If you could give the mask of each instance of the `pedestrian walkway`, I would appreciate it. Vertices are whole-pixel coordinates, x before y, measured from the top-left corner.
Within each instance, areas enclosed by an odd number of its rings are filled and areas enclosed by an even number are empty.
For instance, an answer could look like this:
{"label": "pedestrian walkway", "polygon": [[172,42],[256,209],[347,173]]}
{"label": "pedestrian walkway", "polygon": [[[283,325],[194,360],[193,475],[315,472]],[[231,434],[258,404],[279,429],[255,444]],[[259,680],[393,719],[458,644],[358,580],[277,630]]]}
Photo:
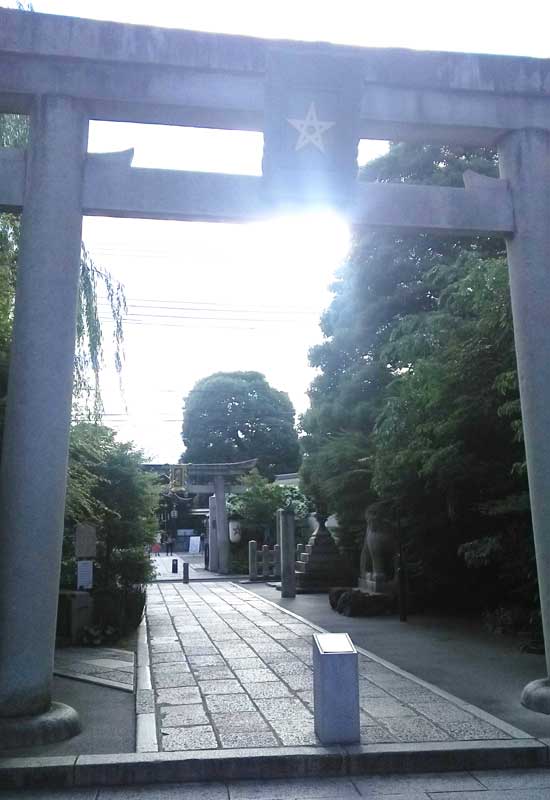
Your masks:
{"label": "pedestrian walkway", "polygon": [[[235,583],[157,584],[148,593],[147,621],[154,703],[159,751],[194,751],[255,748],[322,747],[314,732],[313,711],[311,636],[319,628],[236,584]],[[359,657],[361,712],[361,742],[365,745],[412,743],[443,743],[450,747],[469,742],[526,742],[533,737],[391,665],[364,650]]]}
{"label": "pedestrian walkway", "polygon": [[[182,580],[183,576],[183,562],[189,563],[189,581],[227,581],[227,576],[222,575],[206,570],[204,564],[204,553],[195,554],[183,553],[175,553],[171,555],[162,554],[158,556],[151,556],[152,563],[156,570],[155,582],[171,582]],[[173,573],[173,561],[177,560],[177,572]]]}
{"label": "pedestrian walkway", "polygon": [[488,771],[391,775],[376,775],[348,778],[321,778],[288,780],[234,781],[226,783],[184,783],[141,786],[76,789],[53,791],[49,789],[28,791],[16,790],[0,792],[0,800],[88,800],[319,800],[326,798],[333,800],[357,800],[362,797],[371,800],[550,800],[550,769]]}

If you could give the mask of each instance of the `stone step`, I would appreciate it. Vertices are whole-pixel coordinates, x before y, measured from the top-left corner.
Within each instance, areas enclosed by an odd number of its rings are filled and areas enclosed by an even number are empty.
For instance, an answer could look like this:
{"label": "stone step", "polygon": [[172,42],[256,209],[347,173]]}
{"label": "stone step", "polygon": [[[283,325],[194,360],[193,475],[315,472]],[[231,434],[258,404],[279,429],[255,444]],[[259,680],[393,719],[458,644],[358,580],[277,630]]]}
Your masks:
{"label": "stone step", "polygon": [[512,768],[521,769],[547,766],[548,748],[542,741],[531,739],[509,739],[497,741],[436,742],[368,745],[265,748],[225,751],[197,751],[37,757],[3,759],[0,763],[0,785],[1,789],[72,787],[126,786],[165,783],[255,780],[295,777],[336,776],[367,774],[399,774],[415,772],[463,771]]}

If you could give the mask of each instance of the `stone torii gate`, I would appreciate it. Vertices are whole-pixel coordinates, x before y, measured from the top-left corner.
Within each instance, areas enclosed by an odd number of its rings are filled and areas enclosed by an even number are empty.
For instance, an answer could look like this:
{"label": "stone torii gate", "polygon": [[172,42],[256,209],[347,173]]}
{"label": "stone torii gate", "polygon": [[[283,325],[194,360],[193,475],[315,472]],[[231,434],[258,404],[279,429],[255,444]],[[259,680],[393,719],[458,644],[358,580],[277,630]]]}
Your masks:
{"label": "stone torii gate", "polygon": [[[51,683],[66,477],[82,214],[183,220],[246,221],[281,210],[329,203],[347,214],[353,224],[423,231],[506,236],[518,365],[547,661],[550,667],[550,83],[549,62],[535,59],[341,47],[176,31],[0,10],[0,112],[27,113],[32,124],[27,152],[0,150],[0,209],[22,211],[22,233],[0,486],[2,545],[0,569],[0,728],[3,742],[67,736],[77,728],[76,713],[51,705]],[[89,119],[264,131],[263,177],[218,175],[131,168],[131,153],[86,156]],[[465,189],[357,183],[356,157],[359,138],[498,146],[501,181],[465,175]],[[543,680],[523,693],[525,704],[550,713],[550,690]]]}
{"label": "stone torii gate", "polygon": [[257,458],[241,462],[201,464],[186,463],[170,466],[171,487],[176,490],[182,488],[193,494],[209,494],[209,570],[225,574],[230,573],[230,559],[229,536],[226,505],[226,492],[230,489],[237,493],[243,489],[234,485],[240,478],[249,473],[257,465]]}

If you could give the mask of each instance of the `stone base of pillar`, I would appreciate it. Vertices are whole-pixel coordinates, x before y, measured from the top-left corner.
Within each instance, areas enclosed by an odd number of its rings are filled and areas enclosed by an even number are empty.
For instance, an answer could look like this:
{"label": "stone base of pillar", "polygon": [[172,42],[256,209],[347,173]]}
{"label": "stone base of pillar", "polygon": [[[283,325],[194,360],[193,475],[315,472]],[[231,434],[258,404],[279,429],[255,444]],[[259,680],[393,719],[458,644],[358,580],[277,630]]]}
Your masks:
{"label": "stone base of pillar", "polygon": [[38,715],[8,718],[0,718],[0,749],[4,749],[48,744],[69,739],[81,732],[81,726],[79,716],[76,710],[65,704],[53,702],[48,711]]}
{"label": "stone base of pillar", "polygon": [[370,594],[382,594],[391,595],[395,594],[395,583],[392,581],[388,581],[385,575],[381,575],[374,573],[367,573],[366,576],[359,578],[358,583],[358,588],[363,592]]}
{"label": "stone base of pillar", "polygon": [[545,714],[550,714],[550,678],[546,678],[533,681],[526,685],[521,696],[521,704],[530,710]]}

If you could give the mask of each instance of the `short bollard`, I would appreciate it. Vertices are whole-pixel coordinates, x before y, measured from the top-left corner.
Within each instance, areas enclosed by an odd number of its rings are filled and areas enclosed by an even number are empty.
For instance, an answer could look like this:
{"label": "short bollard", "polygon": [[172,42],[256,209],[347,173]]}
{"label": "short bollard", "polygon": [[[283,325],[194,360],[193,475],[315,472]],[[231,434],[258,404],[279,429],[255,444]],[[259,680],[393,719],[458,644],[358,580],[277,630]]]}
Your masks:
{"label": "short bollard", "polygon": [[177,574],[178,572],[178,559],[176,558],[174,559],[172,559],[172,572],[173,574]]}
{"label": "short bollard", "polygon": [[250,540],[248,545],[249,553],[249,581],[257,580],[258,575],[257,566],[257,544],[255,540]]}
{"label": "short bollard", "polygon": [[189,582],[189,563],[187,562],[183,562],[183,583],[188,584]]}
{"label": "short bollard", "polygon": [[313,635],[314,724],[316,734],[323,744],[351,744],[360,742],[360,721],[358,663],[358,654],[348,634],[344,633],[322,633]]}

